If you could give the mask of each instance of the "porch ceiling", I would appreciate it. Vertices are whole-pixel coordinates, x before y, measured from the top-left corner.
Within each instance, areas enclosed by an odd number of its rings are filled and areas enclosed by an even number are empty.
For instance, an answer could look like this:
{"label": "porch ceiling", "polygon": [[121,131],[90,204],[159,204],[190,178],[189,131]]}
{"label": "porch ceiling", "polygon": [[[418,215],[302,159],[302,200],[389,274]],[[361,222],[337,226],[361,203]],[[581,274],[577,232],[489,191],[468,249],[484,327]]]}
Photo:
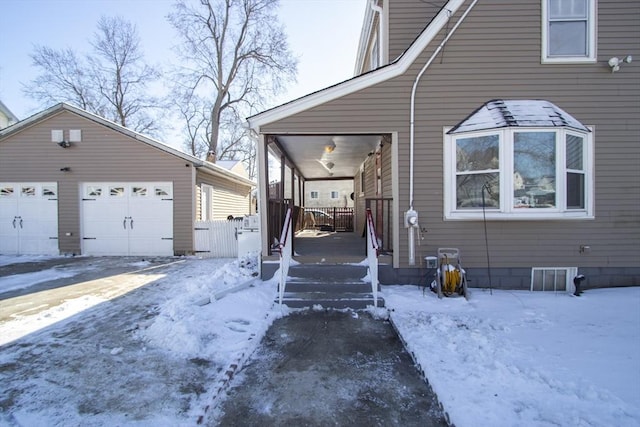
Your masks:
{"label": "porch ceiling", "polygon": [[303,177],[308,180],[321,179],[353,178],[357,173],[359,166],[370,153],[374,152],[382,139],[382,135],[278,135],[276,138],[285,155],[292,161]]}

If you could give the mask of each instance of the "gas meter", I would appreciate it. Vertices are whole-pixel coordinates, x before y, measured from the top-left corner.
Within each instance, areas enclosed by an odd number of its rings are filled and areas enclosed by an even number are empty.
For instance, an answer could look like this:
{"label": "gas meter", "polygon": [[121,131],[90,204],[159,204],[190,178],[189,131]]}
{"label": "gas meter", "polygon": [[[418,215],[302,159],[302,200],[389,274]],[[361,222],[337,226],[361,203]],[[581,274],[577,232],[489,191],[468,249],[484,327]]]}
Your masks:
{"label": "gas meter", "polygon": [[418,226],[418,212],[412,209],[410,209],[405,212],[404,220],[405,224],[405,228],[411,228],[409,227],[417,228]]}

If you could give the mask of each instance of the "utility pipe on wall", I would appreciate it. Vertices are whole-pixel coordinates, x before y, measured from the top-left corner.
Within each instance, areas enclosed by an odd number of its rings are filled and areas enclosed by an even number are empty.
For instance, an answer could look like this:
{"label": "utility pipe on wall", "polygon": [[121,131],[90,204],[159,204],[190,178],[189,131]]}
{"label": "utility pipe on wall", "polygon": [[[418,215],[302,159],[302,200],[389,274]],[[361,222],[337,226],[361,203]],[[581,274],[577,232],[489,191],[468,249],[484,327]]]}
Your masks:
{"label": "utility pipe on wall", "polygon": [[[405,217],[410,216],[415,216],[415,226],[418,224],[417,219],[417,214],[414,210],[414,139],[415,131],[414,127],[415,111],[415,102],[417,87],[423,75],[436,57],[470,12],[478,0],[474,0],[469,6],[451,30],[445,37],[419,72],[413,84],[411,95],[410,116],[410,165],[409,198],[410,202],[408,211],[406,212]],[[409,265],[415,265],[415,227],[408,227],[409,249]],[[447,9],[449,15],[452,13]]]}

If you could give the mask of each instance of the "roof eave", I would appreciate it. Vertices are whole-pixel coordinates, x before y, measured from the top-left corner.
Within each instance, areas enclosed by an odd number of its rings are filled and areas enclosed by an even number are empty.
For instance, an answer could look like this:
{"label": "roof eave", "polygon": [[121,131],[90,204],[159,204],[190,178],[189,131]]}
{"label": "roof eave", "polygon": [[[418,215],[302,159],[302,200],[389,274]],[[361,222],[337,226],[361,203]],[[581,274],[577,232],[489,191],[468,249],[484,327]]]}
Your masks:
{"label": "roof eave", "polygon": [[368,0],[367,0],[363,23],[360,35],[355,64],[354,71],[354,75],[360,74],[362,69],[364,59],[366,55],[366,51],[368,46],[368,42],[370,35],[372,31],[374,20],[374,14],[370,4]]}
{"label": "roof eave", "polygon": [[196,166],[199,170],[217,176],[219,176],[231,179],[243,185],[253,188],[257,186],[255,182],[247,178],[240,176],[235,173],[213,163],[204,161],[200,164]]}
{"label": "roof eave", "polygon": [[260,126],[274,122],[344,96],[377,84],[401,75],[413,64],[424,50],[444,27],[448,21],[459,9],[465,0],[449,0],[427,27],[409,48],[393,63],[370,72],[353,78],[271,109],[252,116],[247,119],[249,126],[259,133]]}
{"label": "roof eave", "polygon": [[161,142],[148,137],[89,112],[69,104],[65,103],[61,103],[40,112],[1,131],[0,132],[0,140],[5,138],[37,123],[52,115],[56,114],[62,111],[68,111],[95,122],[122,134],[191,163],[195,167],[203,167],[211,173],[237,181],[245,185],[255,186],[255,183],[235,173],[213,163],[207,162],[178,150]]}
{"label": "roof eave", "polygon": [[18,122],[19,120],[17,116],[0,100],[0,111],[1,111],[6,115],[10,122]]}

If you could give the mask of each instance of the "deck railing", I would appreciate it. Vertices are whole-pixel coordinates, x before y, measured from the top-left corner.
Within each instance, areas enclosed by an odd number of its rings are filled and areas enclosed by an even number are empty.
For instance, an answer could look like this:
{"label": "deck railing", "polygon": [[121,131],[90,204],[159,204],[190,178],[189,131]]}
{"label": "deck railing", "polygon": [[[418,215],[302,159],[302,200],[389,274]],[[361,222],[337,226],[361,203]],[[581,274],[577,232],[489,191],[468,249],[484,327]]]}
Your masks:
{"label": "deck railing", "polygon": [[279,295],[279,305],[282,305],[286,284],[286,279],[288,276],[288,272],[292,257],[292,241],[293,237],[292,228],[292,210],[290,207],[286,213],[285,219],[278,244],[280,259],[280,266],[279,289],[278,287]]}
{"label": "deck railing", "polygon": [[379,240],[380,251],[384,253],[389,253],[393,252],[392,235],[393,216],[392,211],[392,205],[393,199],[389,198],[365,198],[365,209],[371,209],[373,220]]}
{"label": "deck railing", "polygon": [[372,214],[371,209],[366,209],[367,233],[367,255],[369,274],[371,281],[372,291],[374,302],[374,307],[378,307],[378,265],[379,245]]}

